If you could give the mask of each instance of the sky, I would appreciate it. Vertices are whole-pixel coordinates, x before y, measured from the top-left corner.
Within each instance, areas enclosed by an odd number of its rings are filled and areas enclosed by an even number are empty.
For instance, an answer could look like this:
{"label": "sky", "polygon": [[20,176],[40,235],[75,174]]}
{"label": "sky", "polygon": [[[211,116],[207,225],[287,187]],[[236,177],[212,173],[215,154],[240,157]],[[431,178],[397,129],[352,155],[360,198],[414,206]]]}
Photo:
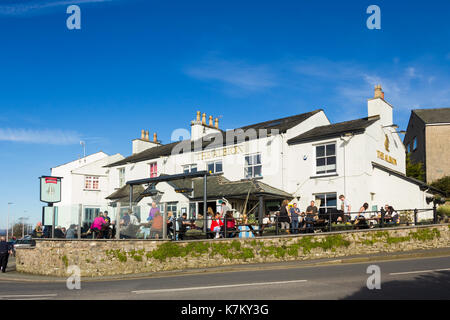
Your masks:
{"label": "sky", "polygon": [[[131,154],[131,140],[139,137],[142,128],[156,133],[163,143],[170,143],[172,131],[179,128],[188,129],[198,110],[220,118],[220,128],[227,129],[302,113],[322,108],[332,123],[367,117],[367,99],[372,97],[375,84],[382,84],[386,100],[394,106],[394,122],[405,130],[412,109],[450,107],[450,0],[417,1],[413,0],[348,0],[344,1],[230,0],[141,0],[0,0],[0,163],[2,170],[0,186],[0,228],[5,228],[9,202],[13,202],[11,217],[30,217],[29,223],[40,221],[43,203],[39,201],[39,176],[50,174],[50,168],[82,157],[83,151],[80,141],[85,141],[88,155],[100,151],[127,156]],[[66,25],[68,5],[77,4],[81,10],[81,29],[69,30]],[[381,29],[367,29],[366,22],[370,15],[365,11],[372,4],[378,5],[381,12]]]}

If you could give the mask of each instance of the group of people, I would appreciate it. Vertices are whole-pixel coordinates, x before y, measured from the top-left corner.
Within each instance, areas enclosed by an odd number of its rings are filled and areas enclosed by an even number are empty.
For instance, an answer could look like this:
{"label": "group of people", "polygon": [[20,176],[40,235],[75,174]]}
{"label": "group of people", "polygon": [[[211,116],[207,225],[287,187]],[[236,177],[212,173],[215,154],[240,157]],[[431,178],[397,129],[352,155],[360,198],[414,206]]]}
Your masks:
{"label": "group of people", "polygon": [[[314,201],[311,201],[305,212],[301,212],[296,203],[289,205],[289,200],[284,200],[277,215],[276,222],[272,221],[269,214],[263,219],[263,227],[271,224],[278,223],[281,229],[289,233],[297,234],[301,230],[308,232],[313,232],[314,226],[320,224],[325,225],[329,223],[330,213],[324,213],[322,217],[319,217],[319,211]],[[339,196],[340,204],[336,210],[331,213],[331,221],[338,224],[345,223],[353,224],[356,228],[381,223],[382,220],[385,223],[400,223],[399,214],[392,206],[387,204],[379,211],[368,211],[369,206],[366,202],[360,207],[358,212],[352,212],[350,203],[343,194]]]}
{"label": "group of people", "polygon": [[[202,214],[197,215],[197,219],[188,220],[186,212],[182,214],[180,218],[176,219],[172,211],[168,211],[166,222],[155,202],[152,203],[146,223],[141,223],[131,210],[125,212],[120,222],[120,238],[136,238],[140,232],[145,239],[163,239],[163,226],[165,222],[168,238],[183,240],[188,229],[203,230],[206,221],[209,238],[218,238],[225,237],[229,238],[236,237],[239,233],[233,212],[225,201],[220,201],[221,205],[216,213],[208,206],[206,220]],[[311,233],[322,223],[325,227],[329,222],[329,213],[321,215],[313,200],[304,212],[300,210],[297,203],[289,204],[289,200],[283,200],[274,220],[268,212],[264,217],[259,230],[261,236],[265,228],[278,224],[281,229],[288,233],[296,234],[300,232]],[[368,211],[369,203],[364,203],[357,212],[352,212],[350,203],[343,194],[339,196],[340,203],[335,211],[330,214],[333,223],[351,223],[358,229],[369,224],[380,223],[381,221],[395,223],[399,223],[399,216],[393,207],[387,204],[378,212]],[[98,215],[90,226],[81,229],[81,238],[91,237],[99,239],[108,239],[115,238],[116,230],[115,221],[111,221],[107,210]],[[74,224],[67,228],[55,227],[54,238],[74,239],[78,237],[78,227]],[[32,238],[52,238],[52,227],[45,227],[39,222],[32,232]]]}
{"label": "group of people", "polygon": [[267,214],[263,221],[263,226],[265,227],[271,225],[275,223],[279,223],[281,230],[284,230],[288,233],[297,234],[301,229],[308,233],[313,229],[314,221],[319,221],[318,209],[314,201],[311,201],[309,206],[306,208],[306,212],[299,209],[297,203],[295,203],[291,206],[289,206],[289,200],[284,200],[281,205],[279,212],[278,212],[276,221],[271,220],[270,214]]}
{"label": "group of people", "polygon": [[[207,227],[207,233],[210,238],[225,238],[223,237],[232,238],[237,236],[237,230],[236,221],[233,216],[233,212],[226,202],[221,201],[220,211],[214,212],[212,208],[208,206],[206,219]],[[201,214],[198,215],[197,219],[189,221],[186,213],[183,213],[178,221],[178,240],[185,240],[185,235],[188,229],[204,230],[204,216]]]}

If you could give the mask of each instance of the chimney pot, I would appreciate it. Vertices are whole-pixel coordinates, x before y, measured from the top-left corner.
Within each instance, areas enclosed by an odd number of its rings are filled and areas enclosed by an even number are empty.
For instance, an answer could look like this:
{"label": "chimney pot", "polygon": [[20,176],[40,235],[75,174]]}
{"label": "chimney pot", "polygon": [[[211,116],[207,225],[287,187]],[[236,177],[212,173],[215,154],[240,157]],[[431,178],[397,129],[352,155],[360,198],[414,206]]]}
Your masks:
{"label": "chimney pot", "polygon": [[153,136],[153,142],[157,143],[157,133],[155,132]]}
{"label": "chimney pot", "polygon": [[211,126],[212,128],[213,124],[213,117],[211,114],[209,117],[209,126]]}
{"label": "chimney pot", "polygon": [[200,121],[200,117],[201,113],[200,111],[197,111],[197,116],[196,120],[199,124]]}
{"label": "chimney pot", "polygon": [[141,132],[141,140],[145,140],[145,130],[142,129]]}
{"label": "chimney pot", "polygon": [[219,122],[218,118],[215,118],[215,128],[218,129],[219,127],[219,123],[217,122]]}
{"label": "chimney pot", "polygon": [[149,141],[149,131],[146,131],[145,134],[145,140],[148,141]]}
{"label": "chimney pot", "polygon": [[376,85],[375,87],[374,98],[380,98],[384,99],[384,91],[383,93],[381,85]]}
{"label": "chimney pot", "polygon": [[205,125],[206,123],[206,113],[203,113],[202,116],[202,124]]}

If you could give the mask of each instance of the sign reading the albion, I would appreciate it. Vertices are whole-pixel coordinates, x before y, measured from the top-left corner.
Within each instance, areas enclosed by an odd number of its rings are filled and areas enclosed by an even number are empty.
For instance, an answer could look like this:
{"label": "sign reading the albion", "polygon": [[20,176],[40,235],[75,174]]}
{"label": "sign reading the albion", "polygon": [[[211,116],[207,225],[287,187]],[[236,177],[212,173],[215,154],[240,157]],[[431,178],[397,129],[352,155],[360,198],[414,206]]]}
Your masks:
{"label": "sign reading the albion", "polygon": [[238,154],[243,153],[242,146],[230,146],[232,147],[220,148],[222,149],[217,149],[210,151],[202,152],[198,154],[198,160],[203,160],[220,157],[225,157],[223,156]]}
{"label": "sign reading the albion", "polygon": [[397,165],[397,160],[389,155],[377,150],[377,156],[378,158],[383,160],[394,165]]}

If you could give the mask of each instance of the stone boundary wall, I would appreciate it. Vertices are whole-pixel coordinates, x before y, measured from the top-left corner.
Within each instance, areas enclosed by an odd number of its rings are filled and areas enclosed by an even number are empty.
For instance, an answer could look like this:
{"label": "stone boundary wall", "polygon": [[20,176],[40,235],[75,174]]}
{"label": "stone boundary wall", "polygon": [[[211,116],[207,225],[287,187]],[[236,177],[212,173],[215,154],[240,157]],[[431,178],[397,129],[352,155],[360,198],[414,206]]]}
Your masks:
{"label": "stone boundary wall", "polygon": [[423,226],[349,231],[337,233],[320,233],[308,235],[285,236],[243,239],[232,239],[202,240],[180,242],[151,240],[37,240],[35,249],[16,249],[16,271],[33,274],[57,276],[67,276],[67,267],[74,264],[81,269],[81,276],[86,277],[142,273],[243,264],[344,257],[354,255],[406,251],[435,248],[450,247],[450,225]]}

